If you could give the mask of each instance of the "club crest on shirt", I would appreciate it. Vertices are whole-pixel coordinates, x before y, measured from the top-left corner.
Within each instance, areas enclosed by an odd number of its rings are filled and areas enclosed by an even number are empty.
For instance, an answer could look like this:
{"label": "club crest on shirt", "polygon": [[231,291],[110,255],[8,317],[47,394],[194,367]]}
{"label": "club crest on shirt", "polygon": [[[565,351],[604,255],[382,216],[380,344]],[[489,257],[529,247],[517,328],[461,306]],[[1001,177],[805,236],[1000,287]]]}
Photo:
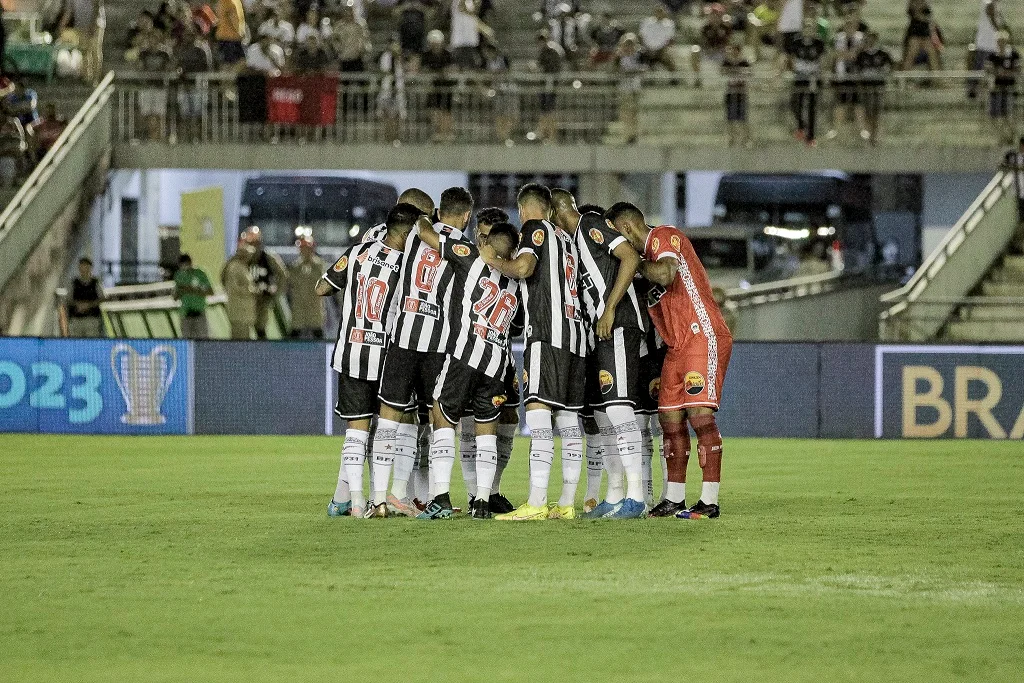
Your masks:
{"label": "club crest on shirt", "polygon": [[670,242],[673,248],[677,250],[677,251],[681,249],[681,243],[680,239],[678,235],[672,235],[670,238]]}
{"label": "club crest on shirt", "polygon": [[594,242],[600,245],[604,243],[605,239],[602,232],[596,228],[591,228],[589,231],[589,235]]}
{"label": "club crest on shirt", "polygon": [[653,253],[657,253],[660,247],[660,242],[659,238],[655,237],[652,241],[651,245]]}
{"label": "club crest on shirt", "polygon": [[692,395],[697,395],[703,392],[706,384],[704,376],[697,372],[690,372],[685,375],[684,382],[684,388],[687,394]]}
{"label": "club crest on shirt", "polygon": [[614,377],[608,370],[601,370],[599,374],[599,382],[602,395],[603,394],[607,394],[614,387]]}
{"label": "club crest on shirt", "polygon": [[334,272],[343,272],[347,268],[348,262],[348,256],[344,255],[337,261],[333,267]]}
{"label": "club crest on shirt", "polygon": [[468,246],[460,244],[453,246],[452,250],[454,254],[460,257],[466,257],[470,255],[471,251]]}
{"label": "club crest on shirt", "polygon": [[500,408],[506,403],[507,399],[507,395],[499,395],[492,398],[492,405],[496,408]]}
{"label": "club crest on shirt", "polygon": [[650,395],[651,399],[657,401],[660,394],[660,390],[661,382],[660,378],[654,378],[649,384],[648,390]]}
{"label": "club crest on shirt", "polygon": [[542,229],[536,229],[532,234],[532,241],[535,246],[540,246],[544,244],[545,238],[545,231]]}

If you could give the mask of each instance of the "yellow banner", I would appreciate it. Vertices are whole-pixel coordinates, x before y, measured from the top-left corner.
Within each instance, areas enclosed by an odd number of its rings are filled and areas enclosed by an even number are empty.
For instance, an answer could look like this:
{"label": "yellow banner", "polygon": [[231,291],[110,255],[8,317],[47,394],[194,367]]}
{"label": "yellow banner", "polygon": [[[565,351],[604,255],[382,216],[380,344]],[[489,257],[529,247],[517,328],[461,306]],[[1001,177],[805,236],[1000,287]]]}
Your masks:
{"label": "yellow banner", "polygon": [[225,261],[225,228],[223,187],[213,187],[181,194],[181,210],[180,251],[191,255],[194,266],[204,270],[215,290],[221,291],[220,273]]}

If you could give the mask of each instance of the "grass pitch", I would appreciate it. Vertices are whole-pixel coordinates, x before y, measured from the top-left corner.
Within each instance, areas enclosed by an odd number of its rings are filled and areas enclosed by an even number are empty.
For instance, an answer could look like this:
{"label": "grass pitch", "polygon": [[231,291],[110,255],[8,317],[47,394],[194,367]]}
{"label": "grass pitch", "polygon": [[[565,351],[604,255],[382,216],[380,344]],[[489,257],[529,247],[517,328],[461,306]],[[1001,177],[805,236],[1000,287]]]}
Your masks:
{"label": "grass pitch", "polygon": [[[740,681],[1021,680],[1024,675],[1024,447],[1018,442],[850,442],[726,439],[722,519],[712,521],[550,522],[533,524],[327,519],[324,511],[336,479],[340,438],[99,438],[0,435],[0,681],[501,681],[534,683],[584,681]],[[516,503],[526,491],[527,442],[520,441],[504,487]],[[465,501],[458,483],[452,497]]]}

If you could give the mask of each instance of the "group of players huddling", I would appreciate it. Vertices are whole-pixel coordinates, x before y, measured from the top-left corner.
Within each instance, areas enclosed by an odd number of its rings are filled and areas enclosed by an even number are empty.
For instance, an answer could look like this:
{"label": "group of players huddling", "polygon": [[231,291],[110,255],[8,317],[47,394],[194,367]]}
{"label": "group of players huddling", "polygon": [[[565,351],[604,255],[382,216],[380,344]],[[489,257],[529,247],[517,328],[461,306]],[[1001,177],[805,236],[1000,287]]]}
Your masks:
{"label": "group of players huddling", "polygon": [[[529,183],[520,190],[517,201],[522,227],[517,229],[504,211],[492,207],[478,212],[475,243],[466,234],[475,207],[470,191],[456,186],[443,192],[437,211],[430,196],[417,188],[404,192],[384,223],[371,229],[326,272],[316,289],[323,296],[342,293],[341,322],[332,367],[339,375],[336,414],[347,421],[338,485],[327,511],[330,516],[448,518],[454,513],[449,487],[456,456],[456,428],[461,425],[461,460],[472,518],[517,521],[576,518],[575,497],[582,469],[586,432],[587,490],[583,517],[621,519],[645,517],[718,518],[722,439],[715,419],[732,345],[731,334],[712,295],[711,284],[688,239],[674,226],[649,227],[640,209],[623,201],[607,209],[577,205],[570,192]],[[520,395],[525,403],[530,439],[530,491],[527,501],[516,509],[499,490],[518,430]],[[651,415],[658,412],[663,433],[663,492],[661,501],[653,505]],[[685,502],[686,471],[693,428],[703,479],[700,499],[689,508]],[[554,452],[554,428],[561,438],[562,493],[556,503],[547,501]],[[524,367],[519,374],[512,355],[511,340],[521,333],[525,339]],[[370,501],[363,495],[363,471],[368,452],[372,455]],[[602,471],[608,474],[607,494],[599,503]]]}

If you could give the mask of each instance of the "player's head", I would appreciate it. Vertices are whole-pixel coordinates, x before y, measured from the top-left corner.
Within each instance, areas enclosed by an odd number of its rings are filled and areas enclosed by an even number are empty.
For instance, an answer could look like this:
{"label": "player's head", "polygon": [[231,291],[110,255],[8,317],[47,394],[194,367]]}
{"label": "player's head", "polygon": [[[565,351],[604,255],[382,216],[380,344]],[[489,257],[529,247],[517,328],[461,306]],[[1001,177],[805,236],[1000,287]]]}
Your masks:
{"label": "player's head", "polygon": [[185,253],[181,253],[179,257],[178,262],[179,269],[191,269],[193,264],[192,260],[189,254]]}
{"label": "player's head", "polygon": [[591,213],[595,213],[599,214],[603,216],[606,212],[605,208],[599,205],[593,204],[585,204],[578,207],[578,211],[582,214]]}
{"label": "player's head", "polygon": [[420,208],[414,205],[405,203],[398,203],[389,213],[386,220],[388,235],[405,239],[413,228],[417,220],[425,214]]}
{"label": "player's head", "polygon": [[91,278],[92,274],[93,263],[88,257],[82,257],[78,263],[78,268],[80,276],[83,280]]}
{"label": "player's head", "polygon": [[643,213],[634,205],[628,202],[617,202],[605,214],[605,219],[609,226],[621,234],[639,251],[643,251],[649,230]]}
{"label": "player's head", "polygon": [[552,212],[552,202],[551,191],[545,186],[535,183],[525,184],[520,190],[517,199],[518,208],[522,221],[533,220],[549,220]]}
{"label": "player's head", "polygon": [[505,222],[500,222],[491,226],[491,228],[487,236],[487,244],[491,246],[499,257],[505,259],[509,259],[517,246],[519,239],[519,235],[516,229],[511,223]]}
{"label": "player's head", "polygon": [[412,188],[405,190],[399,197],[398,204],[410,204],[420,209],[423,213],[428,215],[433,213],[435,206],[433,200],[427,193],[420,189],[416,188]]}
{"label": "player's head", "polygon": [[570,231],[575,229],[578,218],[579,212],[576,205],[576,200],[570,192],[561,188],[551,189],[551,199],[553,210],[553,219],[555,223],[564,229]]}
{"label": "player's head", "polygon": [[477,220],[476,239],[478,246],[481,245],[493,226],[499,223],[508,223],[510,219],[509,215],[502,209],[495,207],[489,207],[481,210],[477,213]]}
{"label": "player's head", "polygon": [[461,230],[467,226],[474,207],[474,200],[472,194],[466,189],[462,187],[452,187],[445,190],[441,196],[439,215],[440,220],[445,223]]}

